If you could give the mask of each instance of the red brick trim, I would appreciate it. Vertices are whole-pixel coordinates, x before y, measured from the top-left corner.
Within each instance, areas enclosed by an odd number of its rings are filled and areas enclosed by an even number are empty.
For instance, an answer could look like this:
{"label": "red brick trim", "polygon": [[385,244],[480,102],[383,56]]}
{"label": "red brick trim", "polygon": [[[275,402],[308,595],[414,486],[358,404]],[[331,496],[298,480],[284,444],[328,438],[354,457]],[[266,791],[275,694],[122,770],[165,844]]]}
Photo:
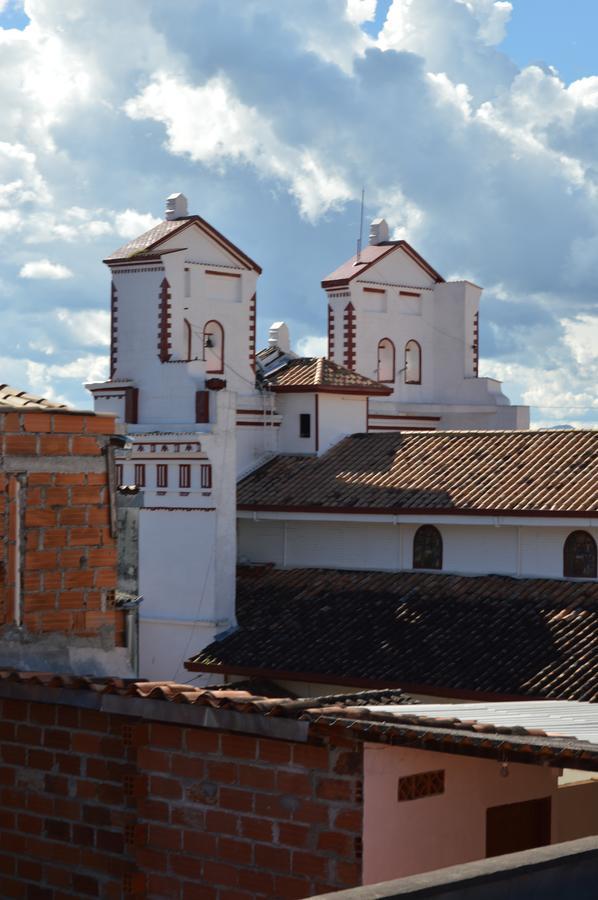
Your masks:
{"label": "red brick trim", "polygon": [[124,389],[125,396],[124,413],[124,422],[131,424],[138,424],[138,411],[139,389],[134,387],[128,387]]}
{"label": "red brick trim", "polygon": [[256,363],[255,359],[256,351],[256,293],[254,293],[249,302],[249,360],[251,369],[255,374],[256,368]]}
{"label": "red brick trim", "polygon": [[347,369],[354,370],[355,364],[355,310],[353,305],[350,301],[345,308],[344,315],[344,364]]}
{"label": "red brick trim", "polygon": [[437,416],[407,415],[395,414],[397,415],[385,414],[380,414],[370,413],[370,419],[380,419],[420,421],[440,421],[441,417]]}
{"label": "red brick trim", "polygon": [[159,360],[163,363],[171,359],[171,319],[170,296],[170,288],[168,280],[164,278],[161,283],[159,314],[158,349]]}
{"label": "red brick trim", "polygon": [[113,379],[117,365],[117,349],[118,319],[118,296],[115,283],[112,280],[111,288],[110,323],[110,335],[111,339],[110,348],[110,378]]}
{"label": "red brick trim", "polygon": [[334,311],[331,305],[329,303],[328,308],[328,331],[327,335],[328,339],[328,344],[327,359],[332,360],[334,356]]}
{"label": "red brick trim", "polygon": [[234,273],[222,271],[210,270],[206,269],[205,272],[206,275],[215,276],[226,277],[238,279],[242,277],[240,273]]}

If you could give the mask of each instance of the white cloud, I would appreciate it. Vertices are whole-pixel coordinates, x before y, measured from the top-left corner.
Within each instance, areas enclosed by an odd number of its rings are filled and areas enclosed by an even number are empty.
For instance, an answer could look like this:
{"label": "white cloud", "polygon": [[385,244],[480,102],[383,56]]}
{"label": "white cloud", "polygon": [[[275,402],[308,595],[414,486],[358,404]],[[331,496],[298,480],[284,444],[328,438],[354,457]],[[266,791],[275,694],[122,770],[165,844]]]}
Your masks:
{"label": "white cloud", "polygon": [[377,0],[346,0],[346,15],[350,22],[357,24],[361,24],[367,21],[372,21],[375,17],[377,4]]}
{"label": "white cloud", "polygon": [[73,338],[77,339],[81,346],[103,346],[108,347],[110,343],[110,313],[106,310],[97,309],[74,311],[59,307],[54,314],[57,320],[63,325]]}
{"label": "white cloud", "polygon": [[317,357],[327,356],[327,338],[316,335],[308,335],[299,339],[297,343],[297,353],[302,356]]}
{"label": "white cloud", "polygon": [[115,215],[114,219],[116,232],[122,237],[130,239],[135,237],[157,225],[161,220],[148,213],[141,213],[133,209],[127,209],[122,212]]}
{"label": "white cloud", "polygon": [[19,277],[27,279],[44,279],[61,280],[73,277],[73,272],[65,266],[58,263],[54,263],[47,259],[27,262],[20,268]]}
{"label": "white cloud", "polygon": [[457,0],[457,2],[463,3],[476,18],[479,23],[478,35],[486,44],[491,45],[499,44],[504,39],[513,8],[512,3],[505,0]]}
{"label": "white cloud", "polygon": [[168,137],[167,145],[172,154],[183,155],[221,171],[230,163],[250,164],[262,175],[287,183],[291,194],[297,199],[301,213],[312,222],[325,212],[338,207],[354,195],[331,161],[324,165],[315,149],[286,144],[278,138],[271,123],[254,108],[241,102],[226,77],[219,75],[200,85],[192,85],[164,72],[158,75],[136,96],[128,100],[124,108],[132,119],[153,119],[165,125]]}

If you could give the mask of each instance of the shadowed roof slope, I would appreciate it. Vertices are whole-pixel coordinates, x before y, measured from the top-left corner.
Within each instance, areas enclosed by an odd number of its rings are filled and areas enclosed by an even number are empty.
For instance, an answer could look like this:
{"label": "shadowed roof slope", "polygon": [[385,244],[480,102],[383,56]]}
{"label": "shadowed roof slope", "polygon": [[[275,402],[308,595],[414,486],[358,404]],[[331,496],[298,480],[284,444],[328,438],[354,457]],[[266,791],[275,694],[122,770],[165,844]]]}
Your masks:
{"label": "shadowed roof slope", "polygon": [[376,687],[397,686],[406,691],[432,694],[440,692],[466,697],[475,694],[584,700],[598,700],[598,583],[543,579],[517,579],[505,576],[472,577],[404,572],[396,573],[310,569],[279,570],[262,566],[240,568],[237,581],[237,616],[240,628],[208,646],[185,665],[192,670],[253,674],[259,672],[262,676]]}
{"label": "shadowed roof slope", "polygon": [[332,392],[388,395],[392,393],[392,388],[359,374],[323,357],[318,358],[300,357],[289,361],[271,374],[267,373],[263,376],[264,382],[270,386],[273,391],[282,392],[333,391]]}
{"label": "shadowed roof slope", "polygon": [[594,515],[598,510],[598,431],[427,431],[380,434],[355,434],[342,440],[319,458],[312,457],[278,456],[243,479],[238,486],[238,504],[241,509],[269,509],[387,513],[403,512],[466,513],[523,515],[530,514]]}

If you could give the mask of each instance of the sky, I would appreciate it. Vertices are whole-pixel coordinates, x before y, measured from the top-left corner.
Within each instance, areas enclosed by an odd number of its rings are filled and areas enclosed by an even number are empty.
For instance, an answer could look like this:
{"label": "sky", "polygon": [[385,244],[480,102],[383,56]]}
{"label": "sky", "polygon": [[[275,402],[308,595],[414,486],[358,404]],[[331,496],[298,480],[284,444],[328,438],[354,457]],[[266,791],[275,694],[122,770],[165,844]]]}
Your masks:
{"label": "sky", "polygon": [[303,0],[78,0],[0,0],[0,377],[0,381],[80,406],[91,406],[82,383],[106,378],[109,340],[109,272],[100,260],[162,218],[166,196],[182,190],[191,207],[264,267],[258,286],[258,338],[265,343],[270,322],[285,319],[295,349],[306,354],[324,354],[326,302],[319,281],[353,253],[359,227],[359,198],[365,187],[365,220],[384,215],[395,238],[405,238],[446,278],[467,278],[484,287],[480,317],[481,375],[500,378],[511,401],[530,404],[534,425],[598,426],[598,63],[595,52],[598,5],[585,0]]}

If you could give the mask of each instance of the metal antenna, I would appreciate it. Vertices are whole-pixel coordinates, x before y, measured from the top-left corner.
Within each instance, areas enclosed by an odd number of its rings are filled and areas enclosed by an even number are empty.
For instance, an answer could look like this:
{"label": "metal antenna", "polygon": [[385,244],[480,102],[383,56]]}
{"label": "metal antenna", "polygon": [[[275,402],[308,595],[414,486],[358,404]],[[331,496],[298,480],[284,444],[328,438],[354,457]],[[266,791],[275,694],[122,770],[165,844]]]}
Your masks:
{"label": "metal antenna", "polygon": [[365,189],[363,186],[361,194],[361,201],[360,222],[359,237],[357,243],[356,263],[359,263],[361,259],[362,242],[363,228],[364,206],[364,199]]}

